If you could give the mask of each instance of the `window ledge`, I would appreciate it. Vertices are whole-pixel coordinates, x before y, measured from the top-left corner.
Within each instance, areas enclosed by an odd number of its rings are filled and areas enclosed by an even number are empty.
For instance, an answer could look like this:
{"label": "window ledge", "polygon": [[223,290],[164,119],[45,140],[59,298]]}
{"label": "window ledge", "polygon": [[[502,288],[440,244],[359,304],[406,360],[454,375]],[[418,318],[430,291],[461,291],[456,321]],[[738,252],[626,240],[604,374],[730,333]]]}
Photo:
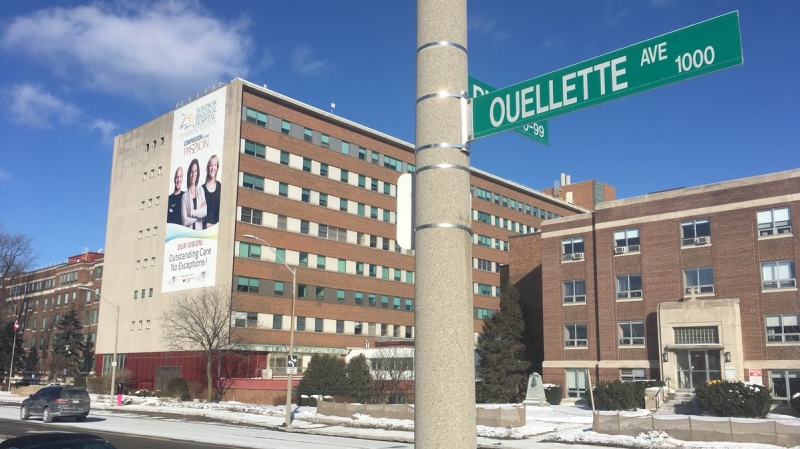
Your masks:
{"label": "window ledge", "polygon": [[643,298],[639,297],[640,298],[620,298],[616,299],[616,302],[632,302],[643,301]]}
{"label": "window ledge", "polygon": [[564,349],[569,350],[586,350],[588,349],[588,345],[586,346],[565,346]]}
{"label": "window ledge", "polygon": [[711,247],[712,245],[712,243],[708,243],[706,244],[691,244],[681,245],[681,249],[696,248],[707,247]]}
{"label": "window ledge", "polygon": [[562,305],[565,306],[573,306],[582,305],[586,305],[586,302],[563,302]]}
{"label": "window ledge", "polygon": [[[715,293],[698,293],[694,295],[694,298],[704,298],[706,299],[715,297]],[[684,301],[685,300],[691,300],[692,296],[687,294],[683,296]]]}
{"label": "window ledge", "polygon": [[767,293],[788,292],[794,292],[798,291],[797,287],[792,287],[794,288],[784,288],[766,289],[762,289],[761,293]]}
{"label": "window ledge", "polygon": [[614,254],[614,257],[618,257],[632,255],[640,255],[641,253],[641,251],[636,251],[632,252],[627,252],[618,254]]}
{"label": "window ledge", "polygon": [[759,241],[764,240],[778,239],[782,238],[793,237],[793,233],[781,233],[783,234],[767,235],[763,236],[759,235],[758,238]]}
{"label": "window ledge", "polygon": [[800,341],[793,341],[789,342],[767,342],[766,345],[768,347],[781,347],[788,346],[786,347],[796,346],[800,346]]}
{"label": "window ledge", "polygon": [[646,345],[642,345],[636,344],[638,345],[618,345],[618,348],[621,349],[628,349],[626,348],[635,349],[640,349],[648,347]]}
{"label": "window ledge", "polygon": [[574,263],[585,262],[585,257],[584,259],[580,259],[574,260],[576,259],[568,260],[562,260],[561,263]]}

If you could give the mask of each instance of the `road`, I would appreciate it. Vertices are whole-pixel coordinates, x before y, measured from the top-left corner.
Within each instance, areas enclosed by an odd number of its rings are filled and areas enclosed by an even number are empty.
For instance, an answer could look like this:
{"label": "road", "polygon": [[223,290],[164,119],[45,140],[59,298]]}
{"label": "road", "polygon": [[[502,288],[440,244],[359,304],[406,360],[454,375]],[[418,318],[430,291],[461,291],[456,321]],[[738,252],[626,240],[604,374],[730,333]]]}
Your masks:
{"label": "road", "polygon": [[346,438],[268,430],[262,428],[201,420],[191,420],[181,416],[132,414],[98,410],[92,412],[85,422],[78,423],[68,418],[47,425],[35,418],[28,421],[20,421],[18,405],[2,405],[0,409],[0,435],[6,438],[32,432],[57,431],[94,433],[105,438],[119,449],[138,449],[144,447],[156,449],[165,448],[192,449],[210,447],[280,449],[295,449],[299,447],[313,449],[331,448],[364,449],[412,449],[414,444]]}

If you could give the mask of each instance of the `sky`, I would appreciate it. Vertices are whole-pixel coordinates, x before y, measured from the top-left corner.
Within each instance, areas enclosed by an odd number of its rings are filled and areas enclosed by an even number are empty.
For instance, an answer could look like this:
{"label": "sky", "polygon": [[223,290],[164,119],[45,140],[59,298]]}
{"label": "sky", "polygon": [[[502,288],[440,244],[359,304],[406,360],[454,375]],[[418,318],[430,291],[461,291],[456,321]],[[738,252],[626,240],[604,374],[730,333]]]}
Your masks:
{"label": "sky", "polygon": [[[338,115],[413,144],[415,125],[416,4],[412,1],[355,1],[237,2],[213,0],[119,1],[39,0],[0,2],[0,97],[4,112],[0,118],[0,223],[6,231],[32,236],[38,267],[64,262],[69,256],[104,247],[114,137],[172,110],[177,103],[209,87],[239,77],[327,111],[333,102]],[[793,0],[746,1],[728,0],[469,0],[468,5],[469,74],[500,89],[732,11],[739,10],[744,64],[550,119],[548,147],[507,131],[471,143],[471,166],[535,189],[551,188],[562,172],[570,174],[573,182],[596,179],[616,187],[618,199],[792,169],[800,167],[800,84],[796,79],[800,63],[800,2]]]}
{"label": "sky", "polygon": [[[347,418],[318,414],[316,407],[299,407],[295,409],[292,427],[296,430],[290,438],[281,433],[264,429],[278,429],[284,420],[284,407],[230,402],[210,404],[132,397],[133,403],[113,412],[108,409],[106,396],[92,395],[92,412],[85,422],[77,423],[69,419],[47,425],[58,431],[114,432],[240,447],[277,449],[346,447],[354,449],[413,448],[414,422],[410,420],[379,418],[357,413]],[[592,410],[584,404],[563,404],[543,407],[526,405],[526,424],[520,427],[498,427],[476,426],[479,447],[570,449],[587,449],[605,446],[620,448],[655,449],[663,448],[692,449],[771,449],[778,447],[769,444],[687,441],[673,439],[663,432],[642,433],[635,437],[592,432]],[[0,402],[13,407],[0,407],[0,419],[17,420],[18,409],[12,406],[21,402],[23,397],[0,391]],[[798,418],[789,415],[770,413],[766,418],[788,425],[798,425]],[[618,412],[621,416],[633,418],[639,417],[649,424],[651,413],[642,409]],[[694,421],[728,421],[725,417],[693,417]],[[733,423],[757,423],[765,420],[733,418]],[[486,408],[511,408],[519,404],[488,404]],[[660,415],[656,419],[674,420],[687,418],[677,415]],[[186,419],[163,419],[161,413],[181,415]],[[330,436],[341,436],[349,439],[334,441]],[[115,443],[114,437],[103,434],[110,442]],[[202,417],[202,421],[188,419],[192,417]],[[155,416],[141,413],[159,413]],[[617,412],[599,412],[613,415]]]}

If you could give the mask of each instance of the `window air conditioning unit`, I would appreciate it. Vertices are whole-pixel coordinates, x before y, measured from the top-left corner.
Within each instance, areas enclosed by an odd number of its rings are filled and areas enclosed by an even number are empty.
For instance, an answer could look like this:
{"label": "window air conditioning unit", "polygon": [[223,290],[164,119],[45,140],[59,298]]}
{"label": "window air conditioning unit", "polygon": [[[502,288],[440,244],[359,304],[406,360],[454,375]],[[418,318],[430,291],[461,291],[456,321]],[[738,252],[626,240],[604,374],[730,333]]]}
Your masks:
{"label": "window air conditioning unit", "polygon": [[708,236],[705,236],[701,237],[697,237],[695,241],[695,244],[698,245],[704,245],[709,243],[710,242],[710,238]]}
{"label": "window air conditioning unit", "polygon": [[628,252],[628,247],[624,246],[620,246],[622,247],[615,247],[614,252],[616,254],[623,254],[627,252]]}
{"label": "window air conditioning unit", "polygon": [[573,253],[573,260],[583,260],[584,258],[584,253],[580,252],[581,253]]}

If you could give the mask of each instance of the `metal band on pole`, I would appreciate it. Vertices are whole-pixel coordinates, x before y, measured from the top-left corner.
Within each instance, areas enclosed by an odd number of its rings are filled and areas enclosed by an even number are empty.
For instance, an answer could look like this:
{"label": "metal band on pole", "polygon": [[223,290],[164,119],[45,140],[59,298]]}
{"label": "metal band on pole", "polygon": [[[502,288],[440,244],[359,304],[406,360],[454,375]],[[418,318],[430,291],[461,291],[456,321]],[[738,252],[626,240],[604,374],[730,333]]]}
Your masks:
{"label": "metal band on pole", "polygon": [[450,98],[465,99],[469,99],[468,93],[464,92],[455,93],[451,92],[441,92],[439,93],[433,93],[421,96],[416,101],[416,103],[420,103],[422,101],[433,98]]}
{"label": "metal band on pole", "polygon": [[418,53],[425,49],[432,47],[441,46],[457,48],[467,54],[467,48],[457,43],[446,41],[434,41],[425,44],[417,48],[417,53]]}
{"label": "metal band on pole", "polygon": [[434,164],[419,168],[416,170],[415,175],[432,169],[454,169],[463,171],[467,173],[471,173],[469,168],[461,165],[453,164],[441,163],[443,164]]}
{"label": "metal band on pole", "polygon": [[469,155],[470,150],[468,145],[457,143],[459,144],[453,143],[432,143],[434,144],[429,144],[418,147],[415,150],[415,154],[419,154],[421,151],[433,148],[447,148],[460,149],[465,155]]}
{"label": "metal band on pole", "polygon": [[467,232],[471,235],[474,234],[472,229],[468,227],[459,224],[449,223],[431,223],[427,224],[421,225],[415,227],[414,231],[416,232],[420,230],[434,228],[449,228],[462,230]]}

